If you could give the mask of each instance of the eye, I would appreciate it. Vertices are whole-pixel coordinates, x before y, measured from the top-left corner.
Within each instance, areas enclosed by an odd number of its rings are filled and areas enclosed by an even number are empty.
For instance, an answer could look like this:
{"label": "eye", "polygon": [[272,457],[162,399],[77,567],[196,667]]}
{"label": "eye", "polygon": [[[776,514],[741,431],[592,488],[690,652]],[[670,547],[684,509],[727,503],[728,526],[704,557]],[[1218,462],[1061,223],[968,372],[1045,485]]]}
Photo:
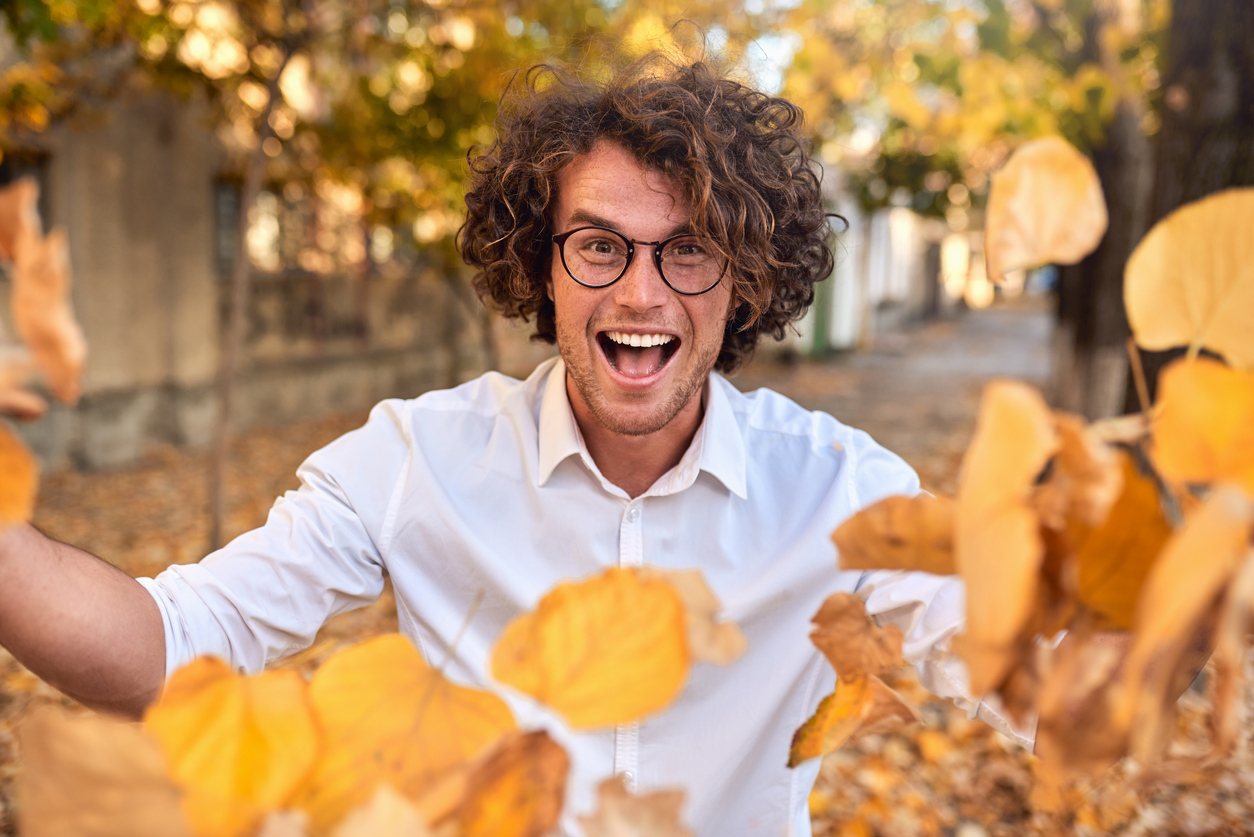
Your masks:
{"label": "eye", "polygon": [[681,260],[689,263],[711,258],[713,254],[712,248],[705,240],[694,237],[685,237],[673,241],[666,246],[664,253],[665,257]]}

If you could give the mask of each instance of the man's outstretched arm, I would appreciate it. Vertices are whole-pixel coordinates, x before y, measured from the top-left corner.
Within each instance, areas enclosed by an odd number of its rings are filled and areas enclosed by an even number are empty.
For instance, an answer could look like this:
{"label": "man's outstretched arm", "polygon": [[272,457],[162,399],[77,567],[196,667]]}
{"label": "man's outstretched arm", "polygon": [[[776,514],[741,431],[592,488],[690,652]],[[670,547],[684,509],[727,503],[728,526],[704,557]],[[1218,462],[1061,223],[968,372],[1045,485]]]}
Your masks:
{"label": "man's outstretched arm", "polygon": [[162,616],[150,594],[129,575],[85,551],[51,539],[27,524],[22,524],[0,531],[0,644],[38,676],[73,698],[94,708],[137,717],[160,692],[165,672],[165,643]]}

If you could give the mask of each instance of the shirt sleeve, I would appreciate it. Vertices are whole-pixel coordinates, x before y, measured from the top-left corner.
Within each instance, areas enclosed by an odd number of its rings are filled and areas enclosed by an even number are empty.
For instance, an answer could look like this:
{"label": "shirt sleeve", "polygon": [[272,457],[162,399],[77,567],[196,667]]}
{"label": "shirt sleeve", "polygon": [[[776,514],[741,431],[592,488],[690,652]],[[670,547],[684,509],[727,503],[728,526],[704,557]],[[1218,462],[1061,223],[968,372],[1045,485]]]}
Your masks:
{"label": "shirt sleeve", "polygon": [[[895,624],[903,631],[903,657],[917,669],[921,684],[935,695],[949,700],[973,718],[977,718],[1031,750],[1035,730],[1021,731],[1005,717],[990,700],[977,700],[971,697],[965,665],[952,649],[951,640],[965,625],[965,588],[960,578],[925,573],[881,570],[863,572],[855,591],[866,604],[867,611],[880,625]],[[860,434],[853,448],[858,458],[855,470],[855,508],[862,508],[891,495],[914,495],[921,491],[917,475],[903,460]]]}
{"label": "shirt sleeve", "polygon": [[409,462],[409,435],[405,432],[404,401],[388,401],[376,406],[366,424],[310,456],[297,471],[301,486],[276,500],[264,525],[239,537],[196,564],[172,566],[153,579],[138,579],[154,598],[161,612],[165,635],[167,676],[198,655],[219,656],[240,671],[258,671],[269,663],[309,645],[324,622],[331,616],[372,602],[381,593],[389,523],[394,514],[394,499]]}

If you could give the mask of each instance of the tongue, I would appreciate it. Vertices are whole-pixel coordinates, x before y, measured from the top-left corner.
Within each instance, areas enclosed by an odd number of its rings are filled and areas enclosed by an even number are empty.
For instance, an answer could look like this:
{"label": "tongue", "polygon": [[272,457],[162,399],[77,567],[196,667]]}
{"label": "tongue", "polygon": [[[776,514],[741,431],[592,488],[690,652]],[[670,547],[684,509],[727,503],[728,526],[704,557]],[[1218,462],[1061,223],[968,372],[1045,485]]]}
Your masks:
{"label": "tongue", "polygon": [[633,377],[645,377],[657,371],[663,365],[663,349],[659,346],[651,347],[619,347],[616,353],[616,367],[620,373]]}

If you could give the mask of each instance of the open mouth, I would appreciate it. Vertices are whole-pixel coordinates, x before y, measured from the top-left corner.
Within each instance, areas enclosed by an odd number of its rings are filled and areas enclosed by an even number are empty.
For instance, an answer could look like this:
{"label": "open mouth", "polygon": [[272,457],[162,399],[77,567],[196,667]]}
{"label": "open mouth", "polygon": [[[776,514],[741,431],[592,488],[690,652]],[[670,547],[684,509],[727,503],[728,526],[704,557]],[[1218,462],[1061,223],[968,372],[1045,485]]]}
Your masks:
{"label": "open mouth", "polygon": [[682,342],[675,335],[656,333],[632,333],[617,331],[602,331],[597,334],[597,341],[610,366],[621,375],[632,378],[646,378],[661,371],[675,354]]}

